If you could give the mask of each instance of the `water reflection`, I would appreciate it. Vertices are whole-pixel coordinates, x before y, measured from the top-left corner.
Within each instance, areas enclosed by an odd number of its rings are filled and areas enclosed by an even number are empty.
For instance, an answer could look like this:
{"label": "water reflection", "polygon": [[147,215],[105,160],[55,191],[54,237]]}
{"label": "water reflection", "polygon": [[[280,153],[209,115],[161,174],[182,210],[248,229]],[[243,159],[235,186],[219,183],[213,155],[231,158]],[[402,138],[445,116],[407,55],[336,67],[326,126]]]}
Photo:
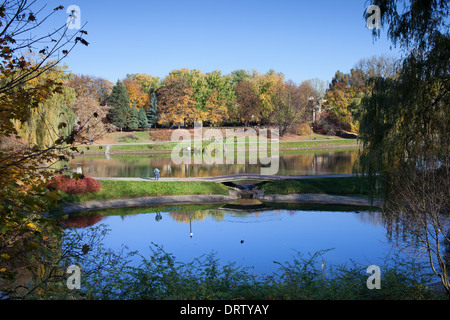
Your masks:
{"label": "water reflection", "polygon": [[366,211],[341,211],[329,209],[308,210],[267,208],[259,210],[240,210],[220,207],[208,208],[134,208],[106,210],[88,216],[78,215],[69,216],[68,224],[72,226],[84,227],[101,223],[111,230],[104,242],[105,246],[111,248],[120,248],[123,244],[144,254],[148,253],[152,242],[161,245],[168,252],[172,253],[181,261],[189,261],[204,254],[215,252],[222,263],[236,262],[238,265],[252,267],[259,273],[269,273],[275,271],[277,267],[272,261],[284,262],[291,259],[296,252],[315,252],[333,248],[326,257],[331,264],[345,264],[351,259],[367,265],[381,263],[383,258],[391,249],[384,225],[381,213]]}
{"label": "water reflection", "polygon": [[[118,155],[111,155],[107,158],[99,155],[86,155],[77,157],[69,162],[69,167],[74,171],[81,171],[88,176],[99,177],[154,177],[153,168],[160,168],[162,177],[194,177],[217,176],[232,174],[251,173],[255,173],[259,174],[261,171],[261,164],[249,164],[248,161],[244,164],[216,165],[209,165],[205,164],[199,165],[194,164],[188,165],[177,165],[173,164],[169,154],[132,154]],[[304,175],[327,174],[347,174],[352,173],[353,165],[358,157],[358,150],[344,151],[332,151],[309,150],[305,151],[297,151],[293,153],[281,153],[279,161],[280,165],[278,175]]]}

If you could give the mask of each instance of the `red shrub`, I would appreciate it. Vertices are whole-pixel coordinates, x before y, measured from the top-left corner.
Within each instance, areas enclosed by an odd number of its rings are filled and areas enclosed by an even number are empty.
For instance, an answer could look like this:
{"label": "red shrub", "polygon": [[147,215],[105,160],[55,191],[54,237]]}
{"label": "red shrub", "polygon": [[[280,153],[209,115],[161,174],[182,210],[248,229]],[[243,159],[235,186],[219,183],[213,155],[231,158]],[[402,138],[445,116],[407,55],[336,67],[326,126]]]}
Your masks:
{"label": "red shrub", "polygon": [[95,192],[99,191],[102,187],[100,182],[94,179],[89,177],[83,176],[79,178],[73,178],[64,175],[60,175],[48,183],[47,182],[47,187],[50,189],[63,191],[69,194],[83,194],[88,193]]}

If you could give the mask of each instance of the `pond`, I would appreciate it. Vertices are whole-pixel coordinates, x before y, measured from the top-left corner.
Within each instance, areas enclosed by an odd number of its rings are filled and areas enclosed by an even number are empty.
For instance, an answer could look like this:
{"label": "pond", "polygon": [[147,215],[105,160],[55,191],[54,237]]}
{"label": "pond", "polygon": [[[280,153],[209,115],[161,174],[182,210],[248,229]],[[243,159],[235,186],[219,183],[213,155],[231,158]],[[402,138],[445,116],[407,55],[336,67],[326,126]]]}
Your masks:
{"label": "pond", "polygon": [[259,274],[276,272],[280,266],[273,261],[283,262],[292,261],[298,252],[303,256],[332,248],[324,255],[327,265],[341,265],[350,263],[352,260],[365,266],[383,264],[384,260],[394,247],[390,240],[380,212],[365,209],[360,210],[326,206],[304,207],[285,205],[280,208],[260,204],[256,207],[245,207],[230,205],[218,205],[203,207],[126,208],[97,211],[87,214],[71,216],[68,221],[69,226],[82,228],[103,224],[110,230],[104,241],[105,247],[118,250],[125,244],[131,250],[137,250],[142,254],[151,254],[152,243],[162,246],[165,251],[174,254],[178,261],[189,262],[205,254],[215,253],[221,265],[233,262],[242,267],[249,267],[252,272]]}
{"label": "pond", "polygon": [[[78,156],[71,160],[68,165],[72,171],[80,171],[86,175],[93,177],[154,177],[153,171],[155,167],[161,169],[161,177],[195,177],[218,176],[233,174],[252,173],[261,173],[261,164],[249,164],[247,160],[246,164],[214,165],[205,164],[179,165],[175,165],[171,160],[170,154],[113,154],[107,157],[103,155],[88,155]],[[351,150],[309,150],[286,152],[280,152],[278,175],[307,175],[330,174],[348,174],[352,173],[353,166],[358,157],[358,149]]]}

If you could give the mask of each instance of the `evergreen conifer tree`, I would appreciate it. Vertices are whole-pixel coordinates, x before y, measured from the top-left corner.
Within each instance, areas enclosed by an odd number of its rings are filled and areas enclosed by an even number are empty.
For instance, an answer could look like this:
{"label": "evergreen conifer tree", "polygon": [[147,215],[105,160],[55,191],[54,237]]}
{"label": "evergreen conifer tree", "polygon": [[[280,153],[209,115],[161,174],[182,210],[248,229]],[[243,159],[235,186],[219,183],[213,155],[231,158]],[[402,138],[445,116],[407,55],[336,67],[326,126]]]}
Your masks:
{"label": "evergreen conifer tree", "polygon": [[127,127],[127,121],[128,115],[130,111],[130,104],[126,88],[120,81],[118,81],[113,87],[110,97],[109,102],[112,107],[111,107],[109,116],[112,124],[118,127],[122,131],[123,128]]}
{"label": "evergreen conifer tree", "polygon": [[146,108],[142,107],[139,109],[138,118],[139,124],[139,128],[141,128],[144,130],[142,131],[147,131],[149,127],[148,121],[145,109]]}
{"label": "evergreen conifer tree", "polygon": [[159,113],[157,105],[157,98],[155,93],[153,91],[151,98],[149,110],[147,112],[148,126],[150,127],[154,125],[156,125],[157,122],[159,117]]}
{"label": "evergreen conifer tree", "polygon": [[126,120],[126,127],[130,130],[137,130],[139,127],[139,113],[135,105],[133,105],[130,110],[130,111]]}

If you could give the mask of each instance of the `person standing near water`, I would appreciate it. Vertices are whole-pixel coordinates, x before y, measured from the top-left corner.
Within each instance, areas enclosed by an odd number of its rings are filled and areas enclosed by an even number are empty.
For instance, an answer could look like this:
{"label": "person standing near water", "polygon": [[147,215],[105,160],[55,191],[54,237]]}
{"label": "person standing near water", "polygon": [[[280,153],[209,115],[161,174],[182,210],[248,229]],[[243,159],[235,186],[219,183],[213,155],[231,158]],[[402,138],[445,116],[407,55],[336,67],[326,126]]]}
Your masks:
{"label": "person standing near water", "polygon": [[157,168],[155,168],[154,171],[155,176],[155,180],[159,180],[160,174],[160,170]]}

